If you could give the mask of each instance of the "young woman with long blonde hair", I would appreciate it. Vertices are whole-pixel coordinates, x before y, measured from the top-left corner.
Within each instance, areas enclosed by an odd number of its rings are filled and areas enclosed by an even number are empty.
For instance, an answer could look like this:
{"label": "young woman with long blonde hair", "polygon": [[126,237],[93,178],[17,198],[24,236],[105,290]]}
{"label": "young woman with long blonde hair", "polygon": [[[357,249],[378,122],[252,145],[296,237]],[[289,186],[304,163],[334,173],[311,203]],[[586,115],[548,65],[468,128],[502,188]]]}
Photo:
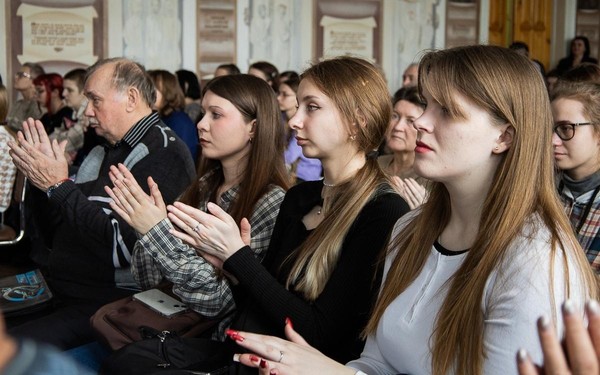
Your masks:
{"label": "young woman with long blonde hair", "polygon": [[[560,204],[553,182],[552,123],[550,104],[542,80],[535,68],[522,56],[503,48],[490,46],[469,46],[427,53],[420,64],[419,89],[427,104],[425,112],[414,122],[418,132],[415,165],[417,173],[433,181],[429,199],[421,207],[399,220],[395,227],[385,268],[386,277],[376,306],[365,331],[368,339],[361,357],[343,366],[326,359],[314,350],[281,340],[239,332],[237,342],[263,356],[265,374],[303,374],[306,366],[314,373],[353,374],[362,371],[369,374],[504,374],[517,372],[514,359],[519,348],[538,348],[529,354],[539,364],[542,356],[535,327],[539,316],[541,326],[556,325],[558,332],[562,332],[562,323],[557,317],[562,301],[569,299],[569,306],[580,312],[586,299],[598,297],[596,279],[586,260]],[[250,365],[259,366],[256,358],[244,356],[239,359]],[[284,360],[277,363],[281,351]]]}
{"label": "young woman with long blonde hair", "polygon": [[[378,263],[394,224],[400,216],[410,210],[405,201],[394,192],[389,180],[379,167],[374,152],[382,140],[390,119],[391,109],[386,83],[378,69],[363,59],[344,57],[318,63],[303,73],[298,91],[298,110],[289,121],[305,156],[320,159],[324,169],[324,180],[303,182],[290,189],[284,198],[265,259],[262,264],[256,260],[233,219],[215,205],[209,204],[207,213],[179,203],[169,207],[169,217],[181,230],[176,235],[199,250],[203,256],[222,269],[238,283],[233,296],[239,311],[231,327],[282,336],[284,321],[289,318],[310,343],[337,360],[346,361],[359,355],[364,343],[361,334],[376,296],[381,275]],[[242,220],[241,231],[246,232],[249,226]]]}

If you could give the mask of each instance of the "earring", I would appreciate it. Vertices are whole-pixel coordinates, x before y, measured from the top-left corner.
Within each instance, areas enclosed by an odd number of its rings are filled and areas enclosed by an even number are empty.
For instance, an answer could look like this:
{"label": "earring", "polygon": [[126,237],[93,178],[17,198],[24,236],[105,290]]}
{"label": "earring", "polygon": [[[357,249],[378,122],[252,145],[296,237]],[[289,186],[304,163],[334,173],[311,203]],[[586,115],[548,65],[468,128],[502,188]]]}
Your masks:
{"label": "earring", "polygon": [[497,151],[499,150],[499,146],[495,146],[494,150]]}
{"label": "earring", "polygon": [[354,141],[355,139],[356,141],[356,135],[351,135],[350,138],[350,140]]}
{"label": "earring", "polygon": [[251,136],[249,139],[249,143],[252,144],[253,143],[253,139]]}

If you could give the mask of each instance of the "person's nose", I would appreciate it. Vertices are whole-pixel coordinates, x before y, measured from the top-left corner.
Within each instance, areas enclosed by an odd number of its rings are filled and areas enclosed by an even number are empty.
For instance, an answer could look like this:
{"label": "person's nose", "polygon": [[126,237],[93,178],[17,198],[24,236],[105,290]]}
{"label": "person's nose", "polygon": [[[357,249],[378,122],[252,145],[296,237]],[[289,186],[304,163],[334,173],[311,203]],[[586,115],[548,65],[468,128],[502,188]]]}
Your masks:
{"label": "person's nose", "polygon": [[204,132],[208,131],[209,127],[208,120],[208,114],[207,114],[203,116],[197,124],[197,128],[198,132]]}
{"label": "person's nose", "polygon": [[552,146],[557,147],[555,146],[559,146],[563,144],[563,140],[555,133],[557,132],[553,132],[552,135]]}
{"label": "person's nose", "polygon": [[432,119],[429,119],[429,115],[426,110],[421,116],[414,121],[413,126],[417,131],[422,132],[432,132],[433,128],[432,123],[433,125],[433,123]]}
{"label": "person's nose", "polygon": [[301,116],[301,111],[297,110],[295,114],[289,119],[288,124],[288,125],[291,129],[296,130],[301,129],[303,125],[302,114]]}
{"label": "person's nose", "polygon": [[85,108],[84,115],[88,117],[95,117],[95,113],[92,106],[91,100],[89,101],[88,101]]}

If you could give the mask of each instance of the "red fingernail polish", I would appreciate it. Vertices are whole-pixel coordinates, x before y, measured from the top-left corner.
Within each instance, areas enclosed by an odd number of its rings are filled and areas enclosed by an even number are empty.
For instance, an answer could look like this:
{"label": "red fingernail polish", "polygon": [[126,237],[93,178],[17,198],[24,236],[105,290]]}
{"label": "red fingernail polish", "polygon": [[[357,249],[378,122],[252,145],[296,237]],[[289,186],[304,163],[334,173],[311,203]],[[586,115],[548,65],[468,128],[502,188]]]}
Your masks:
{"label": "red fingernail polish", "polygon": [[260,367],[262,368],[266,368],[267,366],[267,364],[265,360],[263,359],[261,359],[260,363]]}
{"label": "red fingernail polish", "polygon": [[260,360],[260,358],[254,355],[251,355],[250,357],[250,361],[253,362],[259,362]]}
{"label": "red fingernail polish", "polygon": [[293,328],[293,325],[291,319],[288,317],[286,317],[285,322],[285,324],[291,326],[289,327]]}
{"label": "red fingernail polish", "polygon": [[232,340],[242,342],[244,341],[244,337],[239,334],[239,332],[231,329],[227,329],[225,333],[226,333],[226,335],[230,337]]}
{"label": "red fingernail polish", "polygon": [[238,332],[234,330],[230,329],[227,329],[225,333],[227,334],[225,335],[231,336],[229,337],[236,335],[238,335]]}
{"label": "red fingernail polish", "polygon": [[242,342],[246,339],[242,336],[238,334],[233,337],[232,337],[235,341]]}

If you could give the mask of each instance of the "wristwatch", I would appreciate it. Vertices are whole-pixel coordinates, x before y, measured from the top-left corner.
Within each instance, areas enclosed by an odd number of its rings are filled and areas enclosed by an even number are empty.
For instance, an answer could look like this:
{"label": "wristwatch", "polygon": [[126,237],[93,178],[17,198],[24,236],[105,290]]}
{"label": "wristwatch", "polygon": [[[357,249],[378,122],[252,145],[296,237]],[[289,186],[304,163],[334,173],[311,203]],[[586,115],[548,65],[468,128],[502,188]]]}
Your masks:
{"label": "wristwatch", "polygon": [[46,193],[49,199],[50,198],[54,190],[58,188],[60,186],[65,182],[70,180],[71,179],[67,178],[59,181],[53,185],[48,188],[46,192]]}

